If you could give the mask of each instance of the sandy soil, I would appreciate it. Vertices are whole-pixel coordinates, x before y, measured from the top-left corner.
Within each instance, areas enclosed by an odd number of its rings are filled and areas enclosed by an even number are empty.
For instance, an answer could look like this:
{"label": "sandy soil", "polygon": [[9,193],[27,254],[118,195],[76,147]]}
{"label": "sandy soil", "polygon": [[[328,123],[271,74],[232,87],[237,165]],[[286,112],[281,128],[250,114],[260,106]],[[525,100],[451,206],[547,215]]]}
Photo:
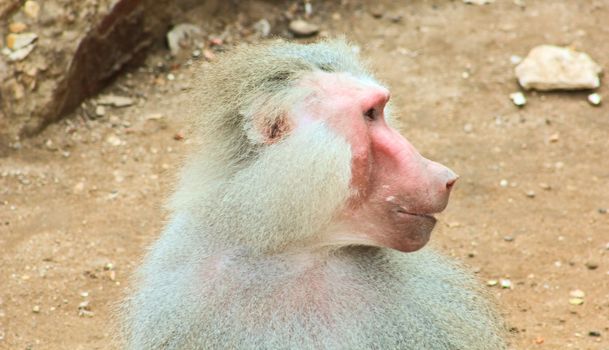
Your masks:
{"label": "sandy soil", "polygon": [[[489,287],[509,325],[513,349],[609,349],[609,216],[601,209],[609,207],[609,106],[589,106],[585,93],[527,93],[529,103],[520,110],[511,103],[507,95],[518,90],[509,56],[524,56],[532,46],[544,43],[569,45],[589,53],[602,66],[609,69],[609,1],[527,1],[524,9],[506,0],[483,6],[464,5],[461,1],[420,1],[402,2],[383,1],[373,7],[358,3],[317,6],[311,20],[321,25],[326,35],[344,34],[358,45],[381,79],[391,87],[395,113],[403,123],[402,132],[427,156],[453,168],[462,176],[430,244],[461,261],[479,275],[481,284],[493,279],[509,279],[512,288]],[[166,60],[167,51],[159,48],[142,67],[120,77],[105,93],[131,96],[138,102],[130,108],[107,108],[104,117],[93,119],[86,117],[94,108],[94,100],[86,103],[77,113],[27,141],[0,162],[0,349],[112,349],[114,307],[129,284],[129,276],[163,225],[163,205],[189,140],[177,138],[189,128],[180,122],[180,110],[194,65],[172,64]],[[570,292],[577,289],[585,292],[582,305],[570,305]],[[606,80],[598,91],[609,99]]]}

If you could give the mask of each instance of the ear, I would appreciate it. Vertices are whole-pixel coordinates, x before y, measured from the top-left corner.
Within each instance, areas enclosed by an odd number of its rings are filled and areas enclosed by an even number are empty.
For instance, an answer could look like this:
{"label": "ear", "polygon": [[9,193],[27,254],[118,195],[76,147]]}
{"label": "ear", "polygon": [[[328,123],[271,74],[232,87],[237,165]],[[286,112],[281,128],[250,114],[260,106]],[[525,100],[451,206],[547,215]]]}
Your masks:
{"label": "ear", "polygon": [[262,110],[255,113],[246,119],[249,119],[245,126],[248,138],[253,143],[270,145],[278,142],[284,139],[294,128],[294,123],[287,111],[266,111]]}

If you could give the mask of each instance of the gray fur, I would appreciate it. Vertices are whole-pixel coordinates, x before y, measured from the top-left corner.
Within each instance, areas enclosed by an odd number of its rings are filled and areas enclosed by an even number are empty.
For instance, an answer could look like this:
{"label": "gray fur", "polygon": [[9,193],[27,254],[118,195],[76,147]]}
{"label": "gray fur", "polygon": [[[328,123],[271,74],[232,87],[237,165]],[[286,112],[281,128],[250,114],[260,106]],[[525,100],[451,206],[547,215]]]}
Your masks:
{"label": "gray fur", "polygon": [[472,277],[430,249],[408,254],[382,248],[349,246],[337,247],[320,247],[316,245],[332,227],[333,220],[350,194],[349,186],[351,153],[347,142],[333,135],[323,123],[315,123],[276,144],[263,146],[251,135],[250,114],[262,108],[270,119],[279,115],[308,93],[296,87],[297,80],[307,73],[316,71],[347,72],[357,77],[371,78],[347,44],[337,41],[304,46],[286,43],[240,49],[204,75],[204,81],[193,97],[193,116],[201,149],[188,161],[170,205],[171,217],[162,235],[152,248],[135,278],[135,289],[123,306],[126,349],[437,349],[504,349],[501,323]]}

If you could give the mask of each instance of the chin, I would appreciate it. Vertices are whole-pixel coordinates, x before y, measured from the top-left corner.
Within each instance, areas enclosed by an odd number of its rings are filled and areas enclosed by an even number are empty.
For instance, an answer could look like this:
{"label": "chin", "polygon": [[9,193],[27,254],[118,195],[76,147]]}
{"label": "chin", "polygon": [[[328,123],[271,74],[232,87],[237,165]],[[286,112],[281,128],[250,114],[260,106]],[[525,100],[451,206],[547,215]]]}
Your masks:
{"label": "chin", "polygon": [[389,233],[387,236],[388,240],[385,246],[402,252],[414,252],[424,247],[428,242],[437,220],[432,216],[428,215],[419,215],[405,214],[403,223],[394,229],[394,232]]}

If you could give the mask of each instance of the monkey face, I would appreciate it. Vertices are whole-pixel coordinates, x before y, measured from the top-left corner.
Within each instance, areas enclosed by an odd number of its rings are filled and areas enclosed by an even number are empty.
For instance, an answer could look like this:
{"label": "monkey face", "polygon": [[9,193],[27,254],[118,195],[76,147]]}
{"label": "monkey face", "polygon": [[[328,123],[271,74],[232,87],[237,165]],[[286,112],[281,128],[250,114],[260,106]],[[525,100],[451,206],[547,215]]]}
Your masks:
{"label": "monkey face", "polygon": [[387,247],[407,252],[418,250],[426,244],[436,221],[432,214],[440,212],[446,207],[450,191],[458,176],[447,167],[422,157],[417,150],[386,121],[385,108],[390,96],[389,91],[371,79],[357,78],[344,73],[329,73],[315,72],[304,78],[302,82],[313,91],[312,96],[306,103],[295,107],[294,115],[298,126],[321,120],[334,132],[344,137],[351,148],[351,188],[353,193],[349,199],[345,211],[340,215],[341,229],[331,235],[330,240],[346,244],[361,244]]}

